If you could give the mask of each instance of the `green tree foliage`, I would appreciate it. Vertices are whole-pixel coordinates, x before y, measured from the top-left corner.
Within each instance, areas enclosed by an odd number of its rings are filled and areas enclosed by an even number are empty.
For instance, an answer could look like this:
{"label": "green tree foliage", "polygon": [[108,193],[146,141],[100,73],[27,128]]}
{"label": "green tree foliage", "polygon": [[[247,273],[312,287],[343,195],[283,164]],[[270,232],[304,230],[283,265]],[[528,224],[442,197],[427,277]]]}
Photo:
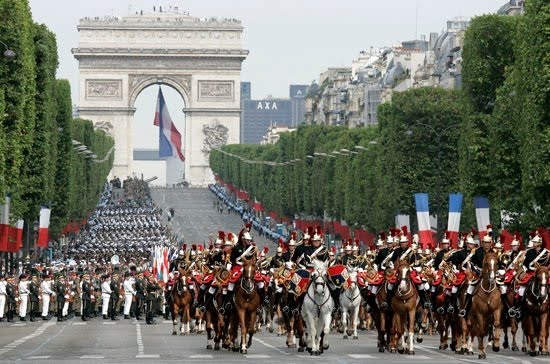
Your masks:
{"label": "green tree foliage", "polygon": [[486,113],[491,113],[495,102],[497,89],[501,86],[505,79],[505,69],[514,63],[514,43],[517,25],[518,17],[502,16],[493,14],[480,16],[473,19],[466,33],[464,41],[462,69],[464,91],[470,99],[475,111]]}
{"label": "green tree foliage", "polygon": [[519,30],[518,55],[514,68],[517,73],[514,77],[514,90],[517,94],[517,98],[509,98],[508,102],[514,102],[519,110],[518,128],[521,145],[522,195],[524,203],[524,211],[523,223],[528,226],[543,225],[550,226],[550,86],[550,3],[545,0],[532,0],[525,3],[526,16]]}
{"label": "green tree foliage", "polygon": [[28,212],[29,206],[22,198],[24,187],[29,185],[24,180],[26,176],[21,173],[25,157],[31,150],[34,134],[36,116],[35,112],[36,78],[33,24],[29,5],[27,0],[0,0],[0,37],[18,56],[12,61],[0,60],[0,89],[4,89],[5,109],[5,114],[2,125],[2,132],[11,146],[5,150],[6,169],[5,174],[6,188],[12,195],[12,212],[21,216]]}
{"label": "green tree foliage", "polygon": [[31,148],[24,154],[22,199],[26,206],[24,215],[29,222],[33,217],[38,215],[40,204],[50,204],[55,194],[55,175],[57,151],[57,138],[58,132],[55,118],[57,112],[55,95],[56,89],[56,81],[55,76],[58,65],[57,46],[54,34],[43,25],[34,25],[34,36],[36,71],[36,93],[35,97],[36,111],[36,119]]}

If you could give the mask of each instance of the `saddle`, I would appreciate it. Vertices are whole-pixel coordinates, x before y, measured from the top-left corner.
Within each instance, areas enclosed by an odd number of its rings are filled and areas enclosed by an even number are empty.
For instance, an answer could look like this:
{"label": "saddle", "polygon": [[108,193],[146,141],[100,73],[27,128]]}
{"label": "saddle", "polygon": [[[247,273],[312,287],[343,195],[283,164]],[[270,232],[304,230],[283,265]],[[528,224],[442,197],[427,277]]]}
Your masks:
{"label": "saddle", "polygon": [[311,278],[311,274],[308,270],[304,269],[299,269],[294,272],[292,278],[288,282],[288,291],[292,293],[296,296],[300,296],[307,291],[307,289],[309,286]]}
{"label": "saddle", "polygon": [[413,269],[410,273],[410,277],[413,283],[417,284],[421,284],[422,282],[421,276],[417,271]]}
{"label": "saddle", "polygon": [[517,275],[516,280],[518,284],[522,285],[526,285],[531,281],[535,274],[535,272],[526,272],[524,271]]}
{"label": "saddle", "polygon": [[343,265],[335,265],[333,266],[328,268],[327,271],[329,279],[334,285],[336,288],[340,288],[343,284],[347,282],[350,277],[349,276],[349,272],[347,271],[347,267]]}

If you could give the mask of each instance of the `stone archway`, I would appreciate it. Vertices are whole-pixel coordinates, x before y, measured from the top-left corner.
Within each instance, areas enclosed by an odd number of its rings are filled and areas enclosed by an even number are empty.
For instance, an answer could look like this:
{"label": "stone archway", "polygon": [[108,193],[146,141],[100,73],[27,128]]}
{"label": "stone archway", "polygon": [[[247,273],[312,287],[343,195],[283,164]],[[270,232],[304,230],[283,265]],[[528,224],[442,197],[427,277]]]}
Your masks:
{"label": "stone archway", "polygon": [[138,14],[120,18],[81,18],[78,28],[80,35],[79,47],[72,50],[75,57],[79,62],[80,86],[79,117],[92,120],[95,126],[103,128],[107,125],[115,140],[115,161],[111,174],[124,178],[131,171],[132,155],[132,131],[135,108],[134,103],[141,91],[154,84],[164,84],[173,88],[182,96],[185,106],[185,131],[180,131],[183,135],[186,179],[193,185],[203,185],[213,182],[213,176],[208,165],[208,155],[211,149],[229,143],[239,143],[240,127],[240,80],[241,66],[248,53],[242,46],[241,37],[243,30],[240,21],[233,19],[199,19],[180,13],[165,13]]}

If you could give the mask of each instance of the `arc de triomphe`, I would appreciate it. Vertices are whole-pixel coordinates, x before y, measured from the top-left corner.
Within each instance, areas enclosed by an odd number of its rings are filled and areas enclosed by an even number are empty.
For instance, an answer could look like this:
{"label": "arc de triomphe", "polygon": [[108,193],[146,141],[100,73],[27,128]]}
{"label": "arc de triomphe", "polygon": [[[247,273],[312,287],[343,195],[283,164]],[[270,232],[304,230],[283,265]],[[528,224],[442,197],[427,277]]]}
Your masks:
{"label": "arc de triomphe", "polygon": [[79,47],[72,50],[75,58],[79,61],[80,85],[79,113],[82,118],[92,120],[96,128],[102,128],[115,138],[115,158],[111,175],[123,178],[130,174],[133,156],[132,129],[135,109],[134,103],[141,91],[154,84],[163,84],[174,88],[184,99],[185,130],[181,130],[185,159],[185,177],[193,185],[202,185],[213,181],[213,176],[208,164],[209,151],[224,144],[239,144],[240,126],[240,83],[241,65],[249,51],[242,49],[241,37],[243,30],[241,22],[235,19],[201,19],[178,13],[163,13],[157,12],[123,17],[87,18],[81,19],[78,28],[80,34]]}

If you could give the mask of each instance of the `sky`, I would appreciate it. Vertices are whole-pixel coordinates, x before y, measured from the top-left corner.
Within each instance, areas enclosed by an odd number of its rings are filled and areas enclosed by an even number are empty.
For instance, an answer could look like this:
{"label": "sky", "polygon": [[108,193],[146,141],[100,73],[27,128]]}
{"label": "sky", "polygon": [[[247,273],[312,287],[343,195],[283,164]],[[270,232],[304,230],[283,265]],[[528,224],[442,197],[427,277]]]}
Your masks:
{"label": "sky", "polygon": [[[394,45],[401,41],[414,39],[432,32],[440,33],[446,28],[446,21],[458,16],[469,17],[496,12],[506,0],[335,0],[171,0],[29,0],[34,20],[47,25],[57,36],[60,63],[57,77],[69,79],[73,92],[73,104],[78,102],[78,64],[70,50],[78,46],[78,36],[77,25],[80,18],[110,15],[123,16],[142,10],[149,12],[155,6],[175,5],[197,17],[224,17],[240,19],[244,27],[243,47],[250,52],[242,67],[242,80],[252,82],[252,98],[257,99],[268,97],[288,97],[290,84],[309,84],[329,67],[350,66],[361,50]],[[143,118],[152,120],[158,88],[150,87],[141,93],[136,103],[136,120]],[[173,118],[183,118],[183,100],[168,87],[162,87]],[[135,145],[141,147],[153,147],[159,140],[149,137],[150,142]],[[136,127],[133,132],[139,135],[150,135],[150,129],[141,129]]]}

